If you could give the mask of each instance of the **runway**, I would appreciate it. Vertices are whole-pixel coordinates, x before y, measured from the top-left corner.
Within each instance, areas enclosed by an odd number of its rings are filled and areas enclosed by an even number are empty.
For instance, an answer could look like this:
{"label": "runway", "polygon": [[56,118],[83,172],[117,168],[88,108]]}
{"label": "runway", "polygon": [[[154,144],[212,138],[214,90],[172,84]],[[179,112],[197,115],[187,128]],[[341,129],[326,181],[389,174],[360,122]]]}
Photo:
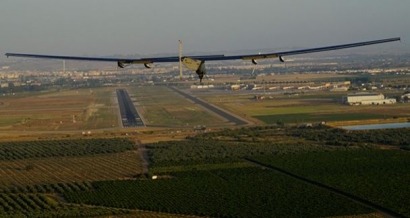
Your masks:
{"label": "runway", "polygon": [[180,90],[175,87],[168,87],[172,90],[197,104],[210,111],[216,114],[225,119],[229,122],[233,123],[235,125],[245,125],[249,124],[249,122],[221,109],[216,106],[209,103],[201,99],[194,96],[188,94]]}
{"label": "runway", "polygon": [[127,91],[124,89],[117,89],[116,92],[117,92],[117,96],[120,112],[122,124],[124,128],[129,127],[141,127],[145,126],[140,116],[136,110],[129,96]]}

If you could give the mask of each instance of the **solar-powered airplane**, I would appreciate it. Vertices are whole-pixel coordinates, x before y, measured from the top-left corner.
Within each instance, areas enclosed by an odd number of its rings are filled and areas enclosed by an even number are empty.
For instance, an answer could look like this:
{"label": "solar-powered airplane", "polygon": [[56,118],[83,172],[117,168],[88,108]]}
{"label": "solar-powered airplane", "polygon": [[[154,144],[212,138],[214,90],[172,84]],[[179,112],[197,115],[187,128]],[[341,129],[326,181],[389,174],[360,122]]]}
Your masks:
{"label": "solar-powered airplane", "polygon": [[178,56],[143,58],[136,59],[128,58],[117,58],[95,57],[65,56],[33,54],[11,53],[4,54],[8,57],[17,57],[34,58],[51,59],[72,60],[87,61],[116,62],[119,68],[123,68],[132,64],[142,64],[147,68],[151,68],[153,63],[178,62],[180,63],[180,72],[182,72],[182,64],[190,70],[195,71],[201,82],[206,73],[205,62],[208,61],[241,60],[248,60],[257,65],[257,60],[262,59],[279,58],[279,61],[284,62],[283,56],[286,56],[304,54],[320,52],[343,49],[372,45],[396,41],[400,41],[400,37],[396,37],[394,38],[389,38],[385,39],[338,45],[314,48],[296,50],[288,51],[259,54],[232,55],[228,56],[222,55],[187,56],[182,56],[182,44],[180,40],[180,49],[179,56]]}

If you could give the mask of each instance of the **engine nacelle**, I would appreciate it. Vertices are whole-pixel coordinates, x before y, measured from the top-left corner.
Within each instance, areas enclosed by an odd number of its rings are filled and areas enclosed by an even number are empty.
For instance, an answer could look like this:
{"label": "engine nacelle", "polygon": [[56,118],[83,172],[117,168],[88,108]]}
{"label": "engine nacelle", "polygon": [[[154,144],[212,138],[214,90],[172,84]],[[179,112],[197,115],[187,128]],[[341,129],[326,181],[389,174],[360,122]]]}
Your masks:
{"label": "engine nacelle", "polygon": [[283,56],[279,56],[280,63],[281,61],[282,63],[286,61],[281,57]]}
{"label": "engine nacelle", "polygon": [[119,68],[125,68],[125,62],[119,61],[118,60],[117,65]]}

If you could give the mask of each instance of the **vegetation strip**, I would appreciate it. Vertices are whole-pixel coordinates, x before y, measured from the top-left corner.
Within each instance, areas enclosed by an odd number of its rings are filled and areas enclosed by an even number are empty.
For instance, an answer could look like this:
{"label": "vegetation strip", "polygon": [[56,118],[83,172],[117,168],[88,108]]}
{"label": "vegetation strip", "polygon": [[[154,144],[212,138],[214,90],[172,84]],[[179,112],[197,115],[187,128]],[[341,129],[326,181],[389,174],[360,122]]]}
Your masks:
{"label": "vegetation strip", "polygon": [[281,173],[291,177],[310,184],[327,190],[339,195],[341,195],[361,204],[376,210],[385,215],[389,217],[406,217],[396,212],[383,207],[373,203],[369,201],[348,193],[343,191],[324,184],[302,177],[282,169],[277,167],[260,162],[259,161],[248,158],[243,158],[246,160],[253,163],[258,165]]}
{"label": "vegetation strip", "polygon": [[102,154],[117,153],[131,150],[135,148],[135,145],[130,141],[126,139],[116,138],[111,138],[109,139],[82,139],[60,140],[36,141],[27,141],[5,142],[0,142],[0,161],[9,160],[20,160],[34,158],[61,157],[75,157]]}

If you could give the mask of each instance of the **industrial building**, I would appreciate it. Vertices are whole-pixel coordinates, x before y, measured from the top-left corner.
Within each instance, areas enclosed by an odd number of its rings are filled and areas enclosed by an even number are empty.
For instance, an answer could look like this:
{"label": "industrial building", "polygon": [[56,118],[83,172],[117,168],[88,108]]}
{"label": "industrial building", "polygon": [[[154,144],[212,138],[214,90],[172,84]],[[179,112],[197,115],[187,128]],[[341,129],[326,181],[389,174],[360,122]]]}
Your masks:
{"label": "industrial building", "polygon": [[349,94],[344,100],[345,103],[351,105],[373,105],[390,104],[394,104],[396,103],[396,99],[389,98],[385,98],[384,94],[378,93],[360,93],[356,94]]}
{"label": "industrial building", "polygon": [[403,95],[401,97],[401,102],[410,102],[410,93],[407,93]]}

